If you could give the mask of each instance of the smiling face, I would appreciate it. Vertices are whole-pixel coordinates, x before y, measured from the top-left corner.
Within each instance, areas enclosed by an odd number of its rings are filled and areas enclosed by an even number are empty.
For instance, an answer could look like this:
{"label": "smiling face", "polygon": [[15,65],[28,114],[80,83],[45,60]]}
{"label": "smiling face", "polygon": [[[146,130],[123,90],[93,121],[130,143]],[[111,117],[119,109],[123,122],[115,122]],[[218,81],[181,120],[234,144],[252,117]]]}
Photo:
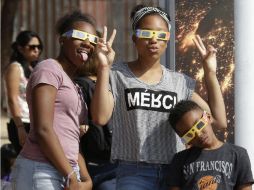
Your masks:
{"label": "smiling face", "polygon": [[[155,35],[151,38],[139,38],[134,35],[133,36],[133,40],[136,46],[138,53],[139,56],[144,58],[148,58],[159,59],[163,53],[164,53],[167,46],[167,41],[157,39]],[[161,16],[156,14],[151,14],[153,15],[148,15],[143,17],[139,22],[137,29],[151,30],[158,31],[163,31],[168,32],[168,26],[166,22]]]}
{"label": "smiling face", "polygon": [[[63,53],[68,61],[75,65],[76,67],[80,67],[86,62],[93,52],[95,48],[94,44],[93,44],[87,39],[83,40],[75,38],[69,37],[61,37],[60,43],[62,43],[62,49]],[[96,35],[96,31],[94,27],[94,26],[89,23],[82,21],[78,21],[73,23],[72,28],[73,30],[77,30],[89,33],[90,34]]]}
{"label": "smiling face", "polygon": [[[181,137],[185,135],[202,117],[203,116],[203,112],[202,110],[198,110],[194,109],[196,110],[192,110],[184,114],[181,119],[177,122],[176,127],[177,134]],[[215,136],[211,126],[211,123],[208,115],[208,123],[202,130],[194,132],[195,137],[187,144],[190,144],[197,147],[204,148],[209,148],[212,146],[214,139]]]}

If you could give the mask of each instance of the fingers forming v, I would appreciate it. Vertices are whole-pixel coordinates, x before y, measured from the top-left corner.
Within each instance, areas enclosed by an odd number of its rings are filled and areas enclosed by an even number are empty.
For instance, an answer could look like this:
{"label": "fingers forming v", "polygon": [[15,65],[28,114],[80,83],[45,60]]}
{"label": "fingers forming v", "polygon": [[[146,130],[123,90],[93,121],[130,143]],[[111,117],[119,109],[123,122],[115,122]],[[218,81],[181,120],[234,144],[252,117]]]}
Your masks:
{"label": "fingers forming v", "polygon": [[115,38],[116,34],[116,29],[114,29],[107,43],[109,43],[107,44],[111,47]]}
{"label": "fingers forming v", "polygon": [[193,37],[193,41],[196,46],[199,50],[201,52],[205,50],[205,49],[204,45],[202,41],[198,35],[196,35],[194,39]]}
{"label": "fingers forming v", "polygon": [[102,43],[105,45],[106,45],[106,43],[111,47],[115,38],[116,34],[116,29],[114,29],[108,41],[107,40],[107,28],[108,27],[104,26],[103,31],[103,35],[100,41]]}
{"label": "fingers forming v", "polygon": [[196,38],[200,46],[203,50],[206,50],[206,47],[205,47],[203,42],[199,35],[196,35]]}
{"label": "fingers forming v", "polygon": [[103,35],[102,40],[103,38],[103,43],[106,44],[107,40],[107,27],[105,25],[103,28]]}
{"label": "fingers forming v", "polygon": [[194,39],[193,37],[193,41],[195,45],[203,57],[206,55],[206,49],[202,41],[202,40],[199,35],[196,35]]}

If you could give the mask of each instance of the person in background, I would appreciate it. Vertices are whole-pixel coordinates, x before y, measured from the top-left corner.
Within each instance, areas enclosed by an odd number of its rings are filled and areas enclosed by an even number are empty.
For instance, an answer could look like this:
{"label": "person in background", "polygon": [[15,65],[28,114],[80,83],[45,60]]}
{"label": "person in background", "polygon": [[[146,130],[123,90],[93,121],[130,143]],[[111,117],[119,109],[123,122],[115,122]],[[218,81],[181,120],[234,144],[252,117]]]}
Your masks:
{"label": "person in background", "polygon": [[251,190],[254,182],[252,174],[250,160],[247,152],[244,148],[218,140],[213,130],[213,120],[210,114],[204,110],[194,102],[190,101],[181,101],[172,109],[169,118],[169,122],[177,134],[182,138],[183,142],[191,146],[192,147],[176,154],[173,159],[171,166],[172,166],[169,179],[170,190],[193,190],[200,189],[246,190]]}
{"label": "person in background", "polygon": [[[112,126],[110,122],[104,126],[100,126],[93,123],[91,116],[90,109],[90,105],[92,97],[96,83],[97,77],[97,72],[98,62],[94,59],[90,59],[88,64],[84,65],[82,72],[79,77],[74,80],[81,88],[83,92],[84,98],[88,108],[88,119],[87,123],[89,127],[85,134],[81,137],[80,144],[80,149],[86,160],[88,171],[92,179],[93,183],[93,190],[115,190],[116,172],[117,163],[110,163],[110,157],[112,137]],[[102,35],[98,32],[96,32],[98,36]]]}
{"label": "person in background", "polygon": [[10,63],[7,68],[5,74],[5,83],[7,96],[8,110],[9,115],[11,119],[7,125],[8,129],[8,136],[10,141],[13,145],[17,153],[19,153],[25,141],[29,128],[30,123],[28,106],[26,100],[26,88],[29,76],[34,67],[38,61],[43,49],[43,45],[39,35],[32,31],[21,31],[17,36],[15,41],[12,45],[12,52],[10,60]]}
{"label": "person in background", "polygon": [[92,182],[87,170],[83,156],[79,152],[79,143],[80,131],[79,126],[84,123],[87,111],[87,108],[83,98],[82,91],[74,81],[78,71],[83,65],[87,63],[94,51],[97,51],[96,55],[104,56],[110,53],[103,50],[104,46],[96,35],[96,27],[95,21],[90,15],[81,13],[80,11],[75,11],[60,18],[57,24],[57,31],[59,36],[60,52],[56,59],[48,59],[41,62],[37,65],[30,77],[27,88],[27,97],[31,121],[31,128],[26,142],[15,163],[11,176],[11,180],[14,190],[27,190],[31,189],[36,190],[56,190],[65,188],[69,190],[88,190],[92,188]]}
{"label": "person in background", "polygon": [[1,189],[4,190],[11,190],[10,175],[12,168],[14,162],[17,156],[17,153],[13,145],[14,144],[3,144],[1,147]]}
{"label": "person in background", "polygon": [[[128,62],[123,61],[112,65],[112,69],[110,63],[100,62],[98,66],[96,85],[91,104],[91,113],[93,121],[98,124],[103,125],[107,123],[112,116],[113,133],[112,140],[111,159],[117,161],[119,164],[117,171],[116,190],[161,190],[168,189],[167,183],[171,161],[176,151],[176,136],[174,131],[168,125],[168,118],[171,110],[178,101],[191,99],[196,102],[204,109],[213,114],[215,127],[222,129],[227,127],[225,118],[220,116],[224,114],[224,104],[218,104],[216,100],[221,99],[223,100],[216,74],[216,50],[212,47],[205,48],[200,38],[196,35],[195,42],[203,58],[204,77],[208,94],[208,100],[209,106],[198,94],[194,92],[195,81],[182,73],[174,72],[164,67],[161,63],[161,56],[165,52],[170,36],[170,19],[167,13],[158,7],[149,7],[142,5],[138,5],[132,10],[131,15],[133,34],[132,39],[136,47],[138,56],[136,60]],[[103,36],[104,42],[107,36]]]}

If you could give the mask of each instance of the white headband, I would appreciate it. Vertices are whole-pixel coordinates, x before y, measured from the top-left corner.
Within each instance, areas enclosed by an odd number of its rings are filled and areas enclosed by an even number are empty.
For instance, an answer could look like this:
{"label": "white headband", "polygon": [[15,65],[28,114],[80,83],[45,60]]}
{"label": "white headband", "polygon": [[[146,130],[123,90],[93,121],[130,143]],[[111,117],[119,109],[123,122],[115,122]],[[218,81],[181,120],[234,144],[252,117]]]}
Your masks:
{"label": "white headband", "polygon": [[136,28],[136,26],[139,20],[144,16],[149,13],[157,13],[166,21],[168,25],[168,29],[170,30],[171,26],[169,22],[169,20],[167,16],[167,13],[166,13],[162,11],[157,8],[153,7],[145,7],[136,12],[133,18],[133,22],[132,27],[134,31]]}

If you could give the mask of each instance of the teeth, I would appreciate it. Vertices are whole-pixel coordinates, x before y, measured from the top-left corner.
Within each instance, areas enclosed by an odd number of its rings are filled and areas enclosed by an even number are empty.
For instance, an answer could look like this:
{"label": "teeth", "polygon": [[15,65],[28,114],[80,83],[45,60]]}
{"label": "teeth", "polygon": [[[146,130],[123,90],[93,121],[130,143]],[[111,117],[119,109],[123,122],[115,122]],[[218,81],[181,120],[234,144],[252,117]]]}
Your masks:
{"label": "teeth", "polygon": [[76,50],[80,53],[85,52],[83,53],[88,53],[86,50],[82,49],[81,49]]}

